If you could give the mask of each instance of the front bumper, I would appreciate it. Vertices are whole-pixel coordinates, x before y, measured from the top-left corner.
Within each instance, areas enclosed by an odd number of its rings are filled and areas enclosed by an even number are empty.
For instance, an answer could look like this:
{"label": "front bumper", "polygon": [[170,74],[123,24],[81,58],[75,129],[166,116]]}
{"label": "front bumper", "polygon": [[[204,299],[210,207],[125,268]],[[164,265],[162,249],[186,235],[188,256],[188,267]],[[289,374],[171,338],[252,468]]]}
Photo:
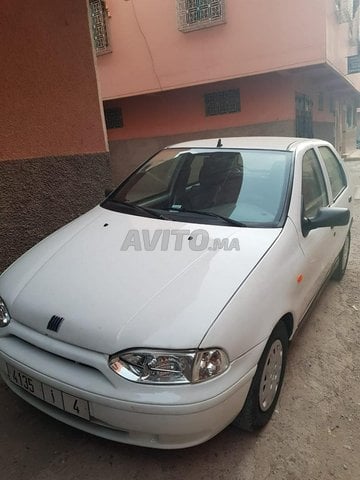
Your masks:
{"label": "front bumper", "polygon": [[[40,410],[65,423],[93,434],[115,441],[155,448],[185,448],[201,443],[211,438],[227,426],[241,410],[245,401],[263,345],[259,345],[232,363],[228,371],[213,380],[194,385],[143,385],[127,381],[110,370],[107,364],[107,356],[58,341],[40,334],[12,320],[6,332],[2,331],[0,338],[0,374],[5,382],[15,393]],[[70,395],[89,401],[90,422],[63,411],[37,398],[10,382],[6,365],[10,365],[39,381]]]}

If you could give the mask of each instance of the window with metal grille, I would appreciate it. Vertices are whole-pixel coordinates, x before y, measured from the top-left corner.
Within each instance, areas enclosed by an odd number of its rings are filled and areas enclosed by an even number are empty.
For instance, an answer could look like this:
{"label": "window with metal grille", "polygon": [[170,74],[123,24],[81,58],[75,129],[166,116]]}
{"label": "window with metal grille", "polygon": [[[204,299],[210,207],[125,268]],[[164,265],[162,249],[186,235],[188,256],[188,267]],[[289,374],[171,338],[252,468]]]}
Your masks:
{"label": "window with metal grille", "polygon": [[205,112],[206,116],[220,115],[233,113],[241,111],[240,98],[240,93],[239,89],[231,89],[231,90],[215,92],[209,93],[204,95],[205,107]]}
{"label": "window with metal grille", "polygon": [[108,108],[104,110],[106,129],[122,128],[123,126],[123,121],[122,112],[121,108]]}
{"label": "window with metal grille", "polygon": [[187,32],[195,30],[209,27],[224,23],[225,23],[225,9],[224,0],[177,0],[177,15],[178,29],[183,32]]}
{"label": "window with metal grille", "polygon": [[96,54],[99,55],[111,52],[109,37],[108,20],[108,12],[106,6],[105,1],[101,0],[89,0],[90,15],[91,21],[92,32]]}

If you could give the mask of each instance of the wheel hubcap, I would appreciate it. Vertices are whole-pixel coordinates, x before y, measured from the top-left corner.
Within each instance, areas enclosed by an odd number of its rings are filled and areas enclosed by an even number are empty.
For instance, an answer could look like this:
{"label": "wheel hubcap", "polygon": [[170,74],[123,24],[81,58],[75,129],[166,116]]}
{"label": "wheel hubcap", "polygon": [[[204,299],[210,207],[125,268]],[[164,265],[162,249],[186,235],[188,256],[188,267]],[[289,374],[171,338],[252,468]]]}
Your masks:
{"label": "wheel hubcap", "polygon": [[279,386],[283,361],[283,349],[281,341],[277,339],[272,344],[265,363],[260,384],[259,399],[260,407],[262,411],[267,411],[271,407],[277,392]]}

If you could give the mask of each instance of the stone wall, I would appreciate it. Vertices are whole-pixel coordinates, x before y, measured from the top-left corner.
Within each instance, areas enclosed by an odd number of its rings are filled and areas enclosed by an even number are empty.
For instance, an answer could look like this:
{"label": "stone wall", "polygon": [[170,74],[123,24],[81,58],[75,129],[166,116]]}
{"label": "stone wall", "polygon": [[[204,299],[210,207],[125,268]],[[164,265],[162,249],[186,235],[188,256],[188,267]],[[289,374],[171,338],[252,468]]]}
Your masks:
{"label": "stone wall", "polygon": [[104,189],[110,185],[109,170],[109,153],[95,153],[69,156],[4,161],[0,162],[0,177],[1,181],[0,196],[0,272],[28,249],[47,235],[96,205],[104,196]]}

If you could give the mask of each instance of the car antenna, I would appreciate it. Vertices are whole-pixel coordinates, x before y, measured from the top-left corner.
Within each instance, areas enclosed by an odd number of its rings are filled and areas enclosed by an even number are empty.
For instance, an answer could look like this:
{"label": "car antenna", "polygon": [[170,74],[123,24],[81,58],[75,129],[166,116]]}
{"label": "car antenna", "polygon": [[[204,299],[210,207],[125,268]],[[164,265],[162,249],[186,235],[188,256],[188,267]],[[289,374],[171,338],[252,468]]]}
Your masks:
{"label": "car antenna", "polygon": [[220,137],[217,143],[217,148],[219,148],[223,146],[221,139]]}

